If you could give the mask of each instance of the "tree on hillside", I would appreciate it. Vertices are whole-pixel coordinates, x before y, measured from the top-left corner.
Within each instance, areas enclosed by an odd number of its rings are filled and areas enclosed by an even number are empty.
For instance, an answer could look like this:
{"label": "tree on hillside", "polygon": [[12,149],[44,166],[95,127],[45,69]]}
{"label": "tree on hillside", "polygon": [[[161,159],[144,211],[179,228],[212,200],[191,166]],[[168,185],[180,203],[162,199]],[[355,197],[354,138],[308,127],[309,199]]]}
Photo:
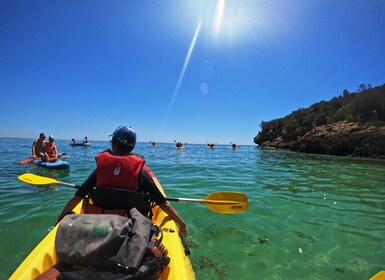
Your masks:
{"label": "tree on hillside", "polygon": [[376,122],[385,122],[385,84],[381,86],[372,88],[370,84],[360,84],[357,92],[350,93],[346,88],[343,92],[341,96],[333,98],[329,101],[321,101],[312,105],[306,109],[299,109],[284,117],[274,120],[261,122],[261,130],[256,138],[260,139],[272,139],[281,136],[285,139],[295,139],[299,136],[303,135],[317,126],[343,121],[352,122],[367,122],[371,123]]}
{"label": "tree on hillside", "polygon": [[347,97],[350,93],[347,89],[344,89],[343,94],[342,93],[343,97]]}
{"label": "tree on hillside", "polygon": [[367,90],[367,88],[365,84],[360,84],[358,90],[358,92],[363,92],[361,91]]}

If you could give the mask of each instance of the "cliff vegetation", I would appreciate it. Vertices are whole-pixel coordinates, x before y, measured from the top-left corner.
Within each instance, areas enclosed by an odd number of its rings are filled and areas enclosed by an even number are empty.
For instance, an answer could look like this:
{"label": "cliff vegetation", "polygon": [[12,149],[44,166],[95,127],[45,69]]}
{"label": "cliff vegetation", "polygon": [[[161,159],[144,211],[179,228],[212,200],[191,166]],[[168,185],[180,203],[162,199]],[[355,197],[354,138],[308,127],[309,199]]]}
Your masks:
{"label": "cliff vegetation", "polygon": [[316,103],[305,109],[299,109],[284,117],[270,121],[263,121],[260,125],[261,130],[254,139],[254,142],[261,147],[270,148],[282,148],[302,152],[348,156],[356,156],[378,158],[385,159],[385,84],[377,87],[372,87],[369,85],[361,84],[356,92],[351,93],[345,89],[340,96],[334,98],[329,101],[323,101]]}

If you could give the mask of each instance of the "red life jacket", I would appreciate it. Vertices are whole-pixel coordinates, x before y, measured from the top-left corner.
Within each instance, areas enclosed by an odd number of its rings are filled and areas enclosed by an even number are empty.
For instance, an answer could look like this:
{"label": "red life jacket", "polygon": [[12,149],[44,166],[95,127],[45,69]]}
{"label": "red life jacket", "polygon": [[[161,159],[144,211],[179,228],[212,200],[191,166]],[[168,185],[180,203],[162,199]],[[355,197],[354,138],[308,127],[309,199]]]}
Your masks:
{"label": "red life jacket", "polygon": [[107,151],[103,152],[96,156],[97,168],[97,173],[96,188],[112,188],[128,190],[132,191],[136,191],[139,178],[142,168],[145,163],[143,159],[139,157],[134,155],[124,156],[115,156]]}
{"label": "red life jacket", "polygon": [[56,147],[54,143],[52,142],[47,142],[46,145],[45,150],[46,148],[46,153],[48,154],[49,158],[51,158],[55,156],[54,152]]}

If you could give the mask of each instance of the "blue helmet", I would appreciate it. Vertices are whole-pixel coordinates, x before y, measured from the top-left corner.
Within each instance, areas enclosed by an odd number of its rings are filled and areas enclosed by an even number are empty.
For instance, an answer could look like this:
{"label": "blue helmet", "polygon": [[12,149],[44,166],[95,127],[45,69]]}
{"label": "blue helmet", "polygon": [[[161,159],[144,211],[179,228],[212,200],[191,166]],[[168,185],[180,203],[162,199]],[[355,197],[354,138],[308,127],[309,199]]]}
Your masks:
{"label": "blue helmet", "polygon": [[134,147],[136,143],[136,134],[134,130],[129,126],[120,126],[115,129],[115,130],[110,136],[111,136],[118,141],[125,145],[130,147]]}

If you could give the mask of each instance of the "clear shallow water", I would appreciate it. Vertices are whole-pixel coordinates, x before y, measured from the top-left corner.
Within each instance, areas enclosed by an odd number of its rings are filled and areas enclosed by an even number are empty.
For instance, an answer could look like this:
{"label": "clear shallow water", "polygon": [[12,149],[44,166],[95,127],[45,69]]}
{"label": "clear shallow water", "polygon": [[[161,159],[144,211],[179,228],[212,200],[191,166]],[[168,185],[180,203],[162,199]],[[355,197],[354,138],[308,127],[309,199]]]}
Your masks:
{"label": "clear shallow water", "polygon": [[[379,161],[300,154],[283,151],[260,150],[254,146],[243,146],[235,151],[224,145],[212,150],[203,145],[188,145],[182,150],[175,150],[173,144],[160,144],[154,148],[146,143],[139,143],[134,151],[142,154],[158,178],[169,197],[203,198],[215,191],[241,191],[249,196],[249,211],[243,214],[229,215],[214,213],[203,205],[195,203],[172,203],[188,224],[190,233],[187,239],[192,252],[191,259],[198,279],[368,279],[380,269],[385,270],[385,161]],[[108,142],[92,142],[92,147],[70,147],[68,141],[56,141],[59,151],[71,156],[67,160],[71,165],[70,171],[49,171],[29,165],[19,165],[18,161],[29,156],[32,139],[0,139],[0,279],[7,279],[26,256],[46,234],[66,202],[73,195],[74,190],[60,186],[38,187],[25,184],[17,180],[17,176],[26,172],[31,172],[69,183],[81,184],[95,167],[94,157],[101,151],[108,148]]]}

